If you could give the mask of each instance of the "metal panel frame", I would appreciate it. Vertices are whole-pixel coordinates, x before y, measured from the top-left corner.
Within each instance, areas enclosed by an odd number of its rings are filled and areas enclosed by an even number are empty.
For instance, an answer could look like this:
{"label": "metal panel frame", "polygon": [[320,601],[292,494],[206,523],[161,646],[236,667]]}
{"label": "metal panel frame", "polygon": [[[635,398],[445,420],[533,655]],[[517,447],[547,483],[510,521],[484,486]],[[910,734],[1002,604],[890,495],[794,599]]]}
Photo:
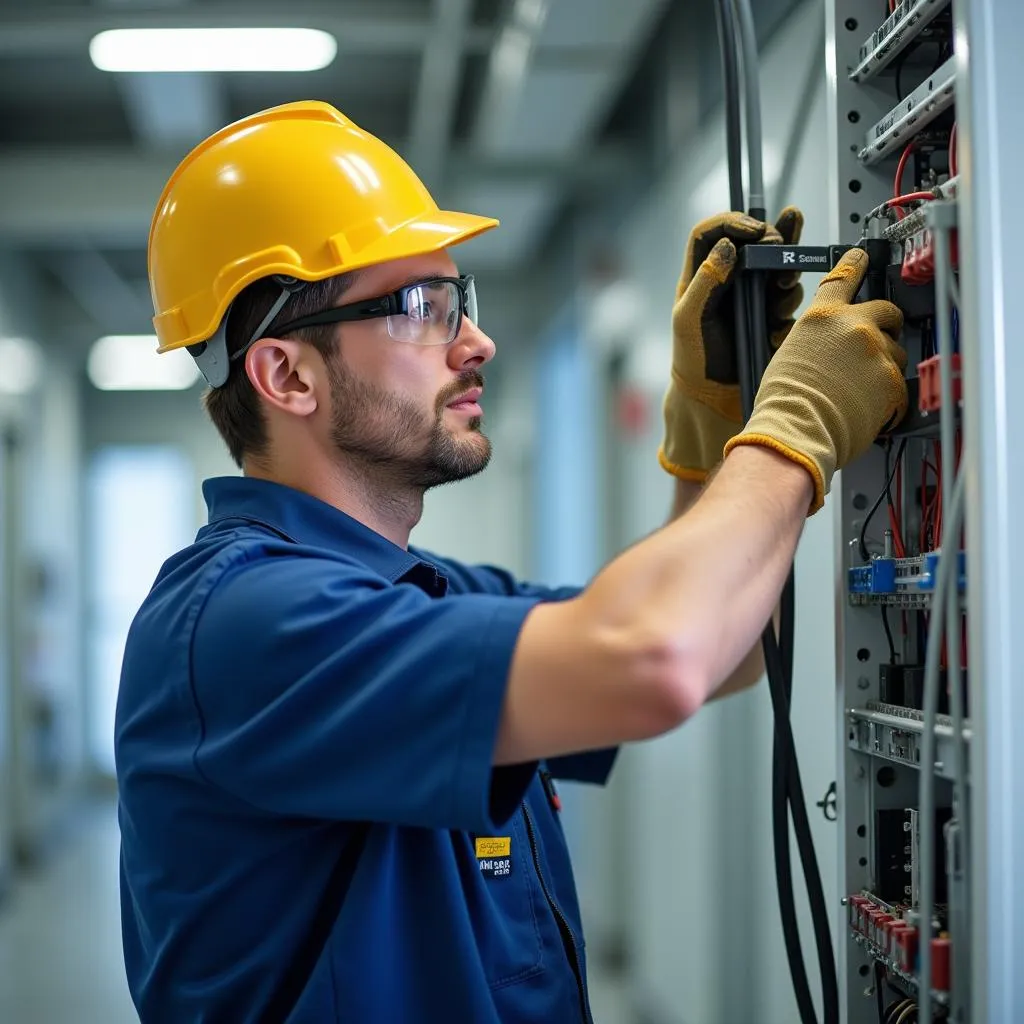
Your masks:
{"label": "metal panel frame", "polygon": [[1024,207],[1018,195],[1024,143],[1020,130],[1019,98],[1024,92],[1024,63],[1020,60],[1019,41],[1024,35],[1024,7],[1016,0],[954,3],[956,47],[963,68],[958,74],[958,129],[964,185],[960,232],[965,418],[965,451],[970,459],[967,483],[967,535],[970,558],[970,673],[973,680],[971,712],[980,753],[972,762],[974,781],[972,924],[972,1022],[1018,1020],[1024,1003],[1024,894],[1019,867],[1024,860],[1024,748],[1017,735],[1024,712],[1024,690],[1019,677],[1024,660],[1020,579],[1024,570],[1024,532],[1018,526],[1024,502],[1024,476],[1014,450],[1024,435],[1024,408],[1017,385],[1024,385],[1024,346],[1012,335],[1024,278],[1018,246],[1024,231]]}
{"label": "metal panel frame", "polygon": [[[837,550],[836,619],[836,697],[838,826],[841,830],[838,891],[845,896],[869,885],[873,868],[872,813],[883,806],[906,806],[914,769],[893,766],[898,784],[884,789],[875,785],[873,760],[849,746],[846,710],[878,699],[878,663],[887,656],[887,646],[878,611],[870,607],[851,608],[847,602],[846,577],[865,512],[877,492],[884,470],[882,453],[876,449],[842,472],[834,485],[830,505],[836,524]],[[848,74],[858,63],[861,43],[877,26],[882,5],[875,0],[830,0],[826,8],[827,72],[830,141],[830,179],[835,185],[832,202],[830,240],[836,243],[856,243],[862,231],[861,215],[891,195],[891,174],[887,165],[866,167],[858,160],[866,126],[877,123],[892,107],[891,94],[872,83],[867,87],[850,82]],[[877,1024],[875,1001],[864,994],[870,983],[871,956],[850,938],[845,915],[841,915],[840,935],[836,936],[842,1020],[847,1024]],[[881,519],[877,516],[867,537],[881,545]]]}
{"label": "metal panel frame", "polygon": [[[962,172],[960,231],[965,455],[968,461],[967,549],[971,584],[969,588],[972,745],[973,861],[970,926],[971,1001],[966,1021],[1014,1021],[1024,1006],[1024,895],[1019,866],[1024,860],[1024,749],[1015,736],[1024,713],[1024,693],[1016,676],[1024,662],[1024,632],[1018,627],[1024,613],[1015,600],[1015,581],[1024,578],[1024,532],[1016,528],[1015,512],[1024,507],[1024,474],[1018,473],[1012,446],[1024,433],[1024,403],[1015,401],[1024,382],[1024,347],[1011,336],[1015,297],[1024,291],[1024,276],[1016,246],[1024,231],[1024,206],[1019,199],[1019,169],[1024,147],[1016,109],[1024,89],[1024,68],[1017,43],[1024,35],[1024,7],[1016,0],[959,1],[954,3],[957,63],[957,106]],[[855,161],[856,131],[847,114],[872,102],[872,90],[853,87],[845,73],[856,58],[854,41],[871,31],[878,5],[867,0],[831,0],[828,6],[829,68],[833,149],[831,170],[838,187],[832,215],[835,241],[850,241],[850,215],[886,195],[873,189],[888,185]],[[846,603],[843,575],[837,583],[838,659],[837,720],[845,731],[844,708],[862,703],[874,685],[855,656],[859,644],[869,651],[880,642],[876,630]],[[856,810],[871,805],[863,777],[864,756],[850,750],[843,735],[838,802],[844,839],[840,868],[841,886],[847,891],[864,876]],[[832,502],[838,526],[840,566],[844,570],[855,521],[856,488],[878,481],[878,469],[864,462],[847,469]],[[864,958],[843,937],[844,1020],[854,1024],[871,1019],[859,970]],[[860,191],[851,194],[849,181],[860,179]],[[855,33],[846,28],[850,18],[860,23]]]}
{"label": "metal panel frame", "polygon": [[[836,722],[839,733],[838,798],[839,826],[842,830],[839,885],[845,896],[870,886],[873,873],[873,812],[878,808],[916,806],[919,769],[913,764],[898,764],[860,749],[847,712],[878,699],[878,665],[887,660],[887,646],[877,607],[852,607],[847,597],[847,567],[861,563],[855,547],[865,511],[877,495],[885,473],[882,453],[875,449],[842,473],[832,499],[837,535],[837,679]],[[879,79],[857,85],[848,78],[860,59],[860,43],[878,27],[882,7],[874,0],[830,0],[827,6],[827,48],[831,150],[831,180],[834,186],[831,242],[854,243],[864,230],[859,217],[891,196],[895,159],[864,164],[861,160],[865,125],[875,124],[893,109],[892,82]],[[863,944],[855,943],[845,927],[839,941],[842,1016],[846,1024],[875,1024],[877,1013],[870,974],[871,959]],[[881,550],[885,516],[876,516],[866,536]],[[883,765],[891,770],[880,775]],[[972,1020],[987,1019],[973,1014]]]}

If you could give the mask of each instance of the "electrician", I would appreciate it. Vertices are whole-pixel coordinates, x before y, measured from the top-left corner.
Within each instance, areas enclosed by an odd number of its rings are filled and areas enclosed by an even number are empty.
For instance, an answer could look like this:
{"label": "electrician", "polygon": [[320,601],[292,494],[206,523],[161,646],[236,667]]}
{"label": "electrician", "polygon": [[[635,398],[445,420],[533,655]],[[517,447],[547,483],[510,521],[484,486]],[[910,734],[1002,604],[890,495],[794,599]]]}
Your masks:
{"label": "electrician", "polygon": [[797,237],[801,216],[790,209],[775,228],[737,214],[706,221],[692,236],[672,316],[674,345],[661,464],[679,479],[674,519],[613,561],[581,592],[524,585],[499,569],[465,565],[409,546],[427,488],[475,474],[487,464],[491,446],[481,430],[482,371],[496,347],[476,323],[472,280],[459,274],[449,249],[497,225],[492,219],[440,211],[412,171],[393,151],[322,102],[300,102],[262,112],[221,130],[188,154],[163,190],[152,223],[147,253],[160,351],[188,348],[211,384],[204,405],[244,475],[204,482],[209,518],[192,545],[167,560],[132,625],[125,650],[116,721],[124,953],[130,989],[143,1024],[186,1021],[393,1024],[560,1024],[588,1019],[583,933],[552,777],[603,783],[618,745],[674,730],[711,698],[753,684],[762,669],[753,648],[779,597],[806,516],[821,507],[833,476],[906,409],[897,308],[883,301],[852,305],[866,259],[855,249],[824,279],[810,308],[792,325],[799,294],[795,278],[781,280],[771,299],[777,343],[749,422],[741,425],[724,292],[743,241]]}

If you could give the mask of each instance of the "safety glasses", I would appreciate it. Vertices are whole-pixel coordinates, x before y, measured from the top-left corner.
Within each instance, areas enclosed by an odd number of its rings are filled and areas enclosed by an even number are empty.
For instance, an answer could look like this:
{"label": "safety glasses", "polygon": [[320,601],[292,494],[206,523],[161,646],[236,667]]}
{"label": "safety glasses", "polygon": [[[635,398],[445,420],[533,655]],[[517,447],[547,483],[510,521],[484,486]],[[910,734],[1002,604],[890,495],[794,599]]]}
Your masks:
{"label": "safety glasses", "polygon": [[389,336],[396,341],[421,345],[448,345],[459,335],[464,315],[477,324],[477,303],[473,275],[432,278],[407,285],[390,294],[328,309],[291,321],[274,328],[274,334],[280,336],[298,329],[335,323],[385,319]]}

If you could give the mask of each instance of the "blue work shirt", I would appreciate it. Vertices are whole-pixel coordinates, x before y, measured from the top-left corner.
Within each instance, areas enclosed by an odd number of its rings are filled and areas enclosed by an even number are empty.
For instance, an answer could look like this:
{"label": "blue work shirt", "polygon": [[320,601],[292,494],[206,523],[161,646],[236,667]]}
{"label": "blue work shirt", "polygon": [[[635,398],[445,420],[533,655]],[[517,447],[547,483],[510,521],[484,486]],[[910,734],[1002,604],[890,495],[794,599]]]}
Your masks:
{"label": "blue work shirt", "polygon": [[115,744],[119,792],[123,941],[129,986],[143,1024],[256,1021],[295,1024],[564,1024],[589,1019],[583,936],[571,868],[550,776],[602,783],[611,769],[612,750],[495,769],[491,762],[511,658],[524,617],[536,603],[572,594],[522,585],[500,569],[470,567],[395,545],[333,507],[286,486],[248,478],[220,478],[204,483],[210,518],[192,545],[167,561],[132,625],[125,651],[118,701]]}

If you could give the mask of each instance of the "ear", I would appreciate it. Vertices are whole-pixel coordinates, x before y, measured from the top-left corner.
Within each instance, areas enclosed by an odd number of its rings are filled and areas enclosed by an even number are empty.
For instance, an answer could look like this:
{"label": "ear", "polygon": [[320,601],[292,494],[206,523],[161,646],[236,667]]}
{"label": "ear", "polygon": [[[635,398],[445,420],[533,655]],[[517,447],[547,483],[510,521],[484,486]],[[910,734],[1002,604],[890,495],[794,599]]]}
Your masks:
{"label": "ear", "polygon": [[306,416],[313,414],[318,407],[319,393],[325,383],[322,362],[318,364],[314,349],[297,341],[285,339],[264,338],[254,344],[245,356],[245,370],[257,394],[271,406],[293,415]]}

